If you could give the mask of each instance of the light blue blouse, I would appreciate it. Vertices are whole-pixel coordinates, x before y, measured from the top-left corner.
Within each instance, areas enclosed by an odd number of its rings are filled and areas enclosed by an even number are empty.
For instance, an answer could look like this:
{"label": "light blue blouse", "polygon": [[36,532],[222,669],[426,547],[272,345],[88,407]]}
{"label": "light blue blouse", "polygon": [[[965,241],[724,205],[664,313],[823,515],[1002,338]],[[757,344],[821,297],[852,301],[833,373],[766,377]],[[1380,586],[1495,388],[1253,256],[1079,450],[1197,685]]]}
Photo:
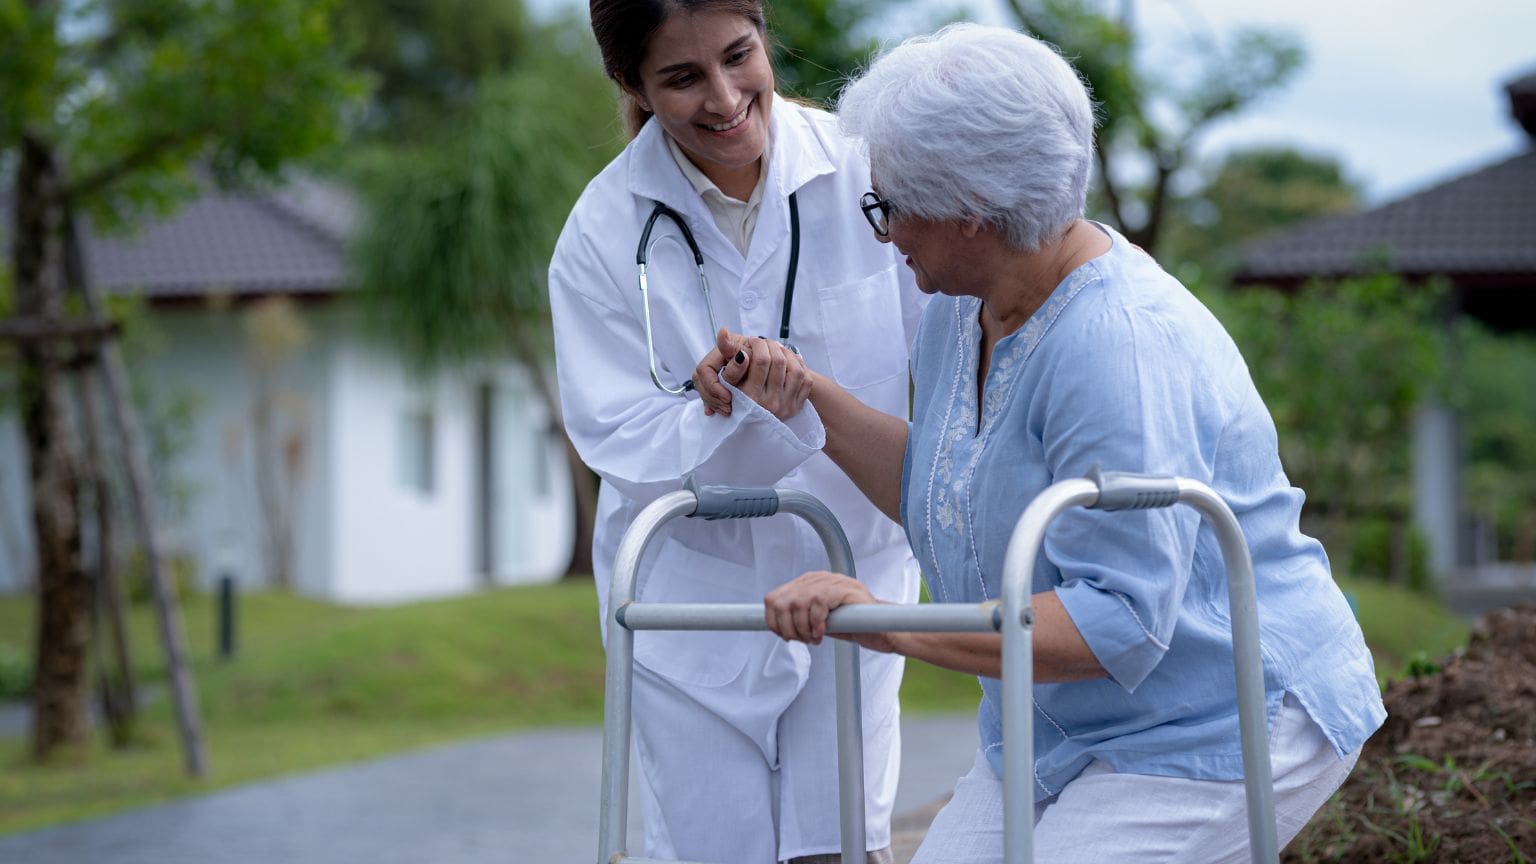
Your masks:
{"label": "light blue blouse", "polygon": [[[1286,691],[1295,695],[1341,755],[1359,748],[1385,718],[1371,658],[1346,600],[1333,582],[1324,549],[1297,527],[1304,494],[1290,485],[1280,465],[1275,428],[1237,348],[1219,322],[1184,287],[1120,235],[1101,225],[1114,242],[1110,251],[1072,272],[1025,325],[996,344],[978,422],[976,374],[981,336],[977,298],[935,297],[924,314],[914,354],[915,397],[903,473],[902,520],[935,602],[975,602],[1000,596],[1000,576],[1009,535],[1027,503],[1056,480],[1085,476],[1092,469],[1179,475],[1203,481],[1227,501],[1241,524],[1254,559],[1268,714],[1272,721]],[[1095,757],[1122,772],[1228,780],[1242,777],[1225,572],[1216,536],[1193,509],[1182,506],[1160,510],[1103,512],[1073,509],[1052,523],[1033,576],[1033,593],[1054,589],[1109,678],[1035,686],[1035,798],[1054,796]],[[995,773],[1002,776],[1001,681],[983,678],[978,720],[983,748]]]}

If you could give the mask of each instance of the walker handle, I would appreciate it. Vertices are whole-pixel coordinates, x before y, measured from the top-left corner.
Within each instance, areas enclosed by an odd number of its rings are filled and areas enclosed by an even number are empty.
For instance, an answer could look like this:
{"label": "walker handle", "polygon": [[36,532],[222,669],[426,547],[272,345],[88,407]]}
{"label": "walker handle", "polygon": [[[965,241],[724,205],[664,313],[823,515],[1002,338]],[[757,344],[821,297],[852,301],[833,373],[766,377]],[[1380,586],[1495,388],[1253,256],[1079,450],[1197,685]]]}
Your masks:
{"label": "walker handle", "polygon": [[684,488],[696,495],[698,502],[695,511],[687,515],[691,518],[702,518],[710,521],[722,519],[751,518],[775,515],[778,511],[780,504],[777,490],[771,487],[746,487],[699,485],[691,474],[684,479]]}
{"label": "walker handle", "polygon": [[1099,487],[1099,499],[1088,508],[1108,511],[1164,508],[1178,503],[1181,495],[1177,477],[1169,475],[1140,474],[1112,471],[1104,472],[1096,464],[1085,477]]}

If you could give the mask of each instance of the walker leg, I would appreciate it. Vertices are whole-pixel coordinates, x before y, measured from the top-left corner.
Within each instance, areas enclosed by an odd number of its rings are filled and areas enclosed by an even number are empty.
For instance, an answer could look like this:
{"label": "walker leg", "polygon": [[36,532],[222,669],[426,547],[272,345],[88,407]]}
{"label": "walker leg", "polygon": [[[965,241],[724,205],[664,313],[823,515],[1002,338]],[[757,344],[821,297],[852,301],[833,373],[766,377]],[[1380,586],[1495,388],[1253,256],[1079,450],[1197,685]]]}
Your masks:
{"label": "walker leg", "polygon": [[845,640],[835,642],[836,711],[842,850],[842,864],[863,864],[866,852],[864,780],[861,717],[861,686],[859,645]]}

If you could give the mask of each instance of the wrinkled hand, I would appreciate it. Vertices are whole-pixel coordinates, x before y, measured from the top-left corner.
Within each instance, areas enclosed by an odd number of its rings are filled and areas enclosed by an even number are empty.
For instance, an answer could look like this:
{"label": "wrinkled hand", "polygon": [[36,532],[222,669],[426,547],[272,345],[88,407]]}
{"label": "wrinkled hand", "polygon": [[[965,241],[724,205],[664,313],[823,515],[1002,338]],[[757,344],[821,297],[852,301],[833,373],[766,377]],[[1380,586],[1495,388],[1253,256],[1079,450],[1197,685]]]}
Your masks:
{"label": "wrinkled hand", "polygon": [[[782,585],[767,594],[764,601],[766,623],[769,629],[786,641],[798,641],[819,644],[825,635],[827,616],[841,606],[879,602],[862,583],[845,575],[823,571],[813,571]],[[882,633],[861,633],[857,634],[840,634],[836,637],[854,642],[868,649],[889,653],[896,650],[890,635]]]}
{"label": "wrinkled hand", "polygon": [[802,358],[783,344],[760,337],[748,338],[733,334],[723,328],[717,335],[717,345],[701,362],[695,373],[695,381],[707,414],[718,413],[729,416],[730,410],[730,393],[718,382],[722,378],[782,421],[788,420],[798,413],[811,392],[812,378]]}

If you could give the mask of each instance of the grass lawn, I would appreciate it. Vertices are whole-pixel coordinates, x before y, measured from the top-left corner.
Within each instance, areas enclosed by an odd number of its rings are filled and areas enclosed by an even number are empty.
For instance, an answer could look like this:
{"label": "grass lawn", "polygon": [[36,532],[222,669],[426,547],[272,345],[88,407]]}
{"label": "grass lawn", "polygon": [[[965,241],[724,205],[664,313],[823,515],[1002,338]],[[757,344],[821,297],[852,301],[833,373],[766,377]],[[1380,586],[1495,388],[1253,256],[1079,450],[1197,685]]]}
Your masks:
{"label": "grass lawn", "polygon": [[[211,776],[200,782],[182,777],[178,735],[169,709],[150,607],[133,610],[134,654],[145,680],[156,682],[162,696],[144,710],[136,747],[114,752],[101,743],[38,767],[27,760],[26,740],[0,738],[0,834],[95,816],[229,785],[527,726],[601,723],[603,668],[592,585],[584,580],[548,586],[497,590],[461,598],[385,608],[345,608],[278,594],[243,595],[239,602],[238,657],[227,663],[213,657],[213,598],[193,595],[183,605],[207,741]],[[1375,584],[1348,583],[1382,677],[1395,677],[1419,650],[1436,657],[1466,642],[1466,625],[1430,601]],[[972,710],[979,690],[973,678],[910,662],[901,695],[908,710]],[[27,656],[32,649],[32,599],[0,597],[0,651]]]}

